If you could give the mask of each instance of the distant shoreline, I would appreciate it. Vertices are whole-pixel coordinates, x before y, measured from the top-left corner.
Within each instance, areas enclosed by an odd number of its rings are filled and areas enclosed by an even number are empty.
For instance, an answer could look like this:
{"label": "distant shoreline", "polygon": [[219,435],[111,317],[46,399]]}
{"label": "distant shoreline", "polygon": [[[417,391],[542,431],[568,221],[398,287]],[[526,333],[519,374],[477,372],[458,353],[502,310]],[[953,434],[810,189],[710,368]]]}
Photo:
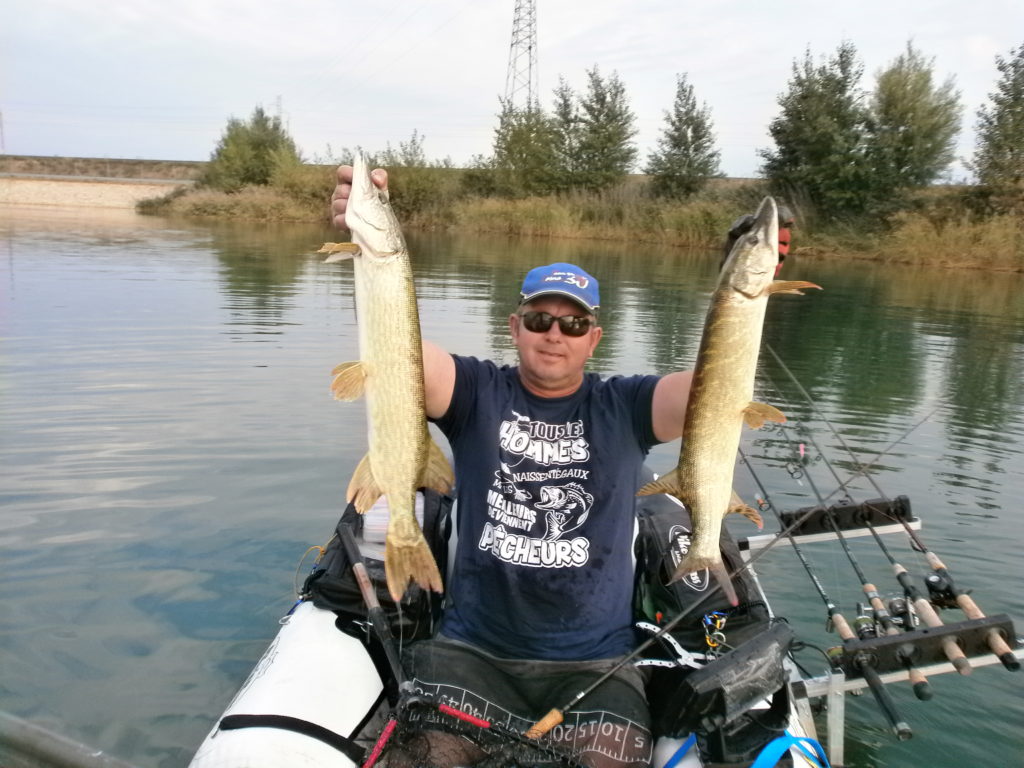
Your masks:
{"label": "distant shoreline", "polygon": [[92,208],[110,208],[134,210],[140,201],[165,195],[182,186],[193,184],[190,180],[146,179],[1,174],[0,179],[0,205],[15,206],[68,206]]}

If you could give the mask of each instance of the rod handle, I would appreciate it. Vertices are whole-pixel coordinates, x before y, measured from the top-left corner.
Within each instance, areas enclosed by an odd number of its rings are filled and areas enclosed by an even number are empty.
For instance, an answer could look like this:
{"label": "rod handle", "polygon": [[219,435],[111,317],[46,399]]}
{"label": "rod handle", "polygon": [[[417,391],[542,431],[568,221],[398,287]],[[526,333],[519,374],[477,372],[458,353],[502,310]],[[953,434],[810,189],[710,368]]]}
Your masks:
{"label": "rod handle", "polygon": [[858,662],[861,671],[871,691],[898,739],[902,741],[910,739],[913,734],[909,725],[900,718],[893,701],[881,680],[877,672],[865,659],[861,658]]}
{"label": "rod handle", "polygon": [[527,738],[536,739],[548,733],[554,727],[563,721],[563,713],[557,708],[552,708],[546,715],[526,731]]}
{"label": "rod handle", "polygon": [[360,591],[367,608],[368,619],[383,648],[387,662],[399,686],[406,680],[397,645],[392,634],[389,621],[379,602],[351,527],[347,524],[340,526],[339,530],[342,543],[350,563]]}
{"label": "rod handle", "polygon": [[845,619],[839,612],[831,614],[830,618],[837,633],[842,640],[855,640],[856,636]]}
{"label": "rod handle", "polygon": [[[959,674],[964,675],[969,675],[972,669],[966,656],[954,638],[947,636],[942,641],[943,652]],[[918,613],[929,627],[943,627],[943,623],[929,602],[920,596],[914,603]]]}
{"label": "rod handle", "polygon": [[915,696],[918,700],[925,701],[929,700],[933,697],[933,693],[926,677],[918,668],[914,666],[907,661],[909,681],[912,683],[912,689]]}

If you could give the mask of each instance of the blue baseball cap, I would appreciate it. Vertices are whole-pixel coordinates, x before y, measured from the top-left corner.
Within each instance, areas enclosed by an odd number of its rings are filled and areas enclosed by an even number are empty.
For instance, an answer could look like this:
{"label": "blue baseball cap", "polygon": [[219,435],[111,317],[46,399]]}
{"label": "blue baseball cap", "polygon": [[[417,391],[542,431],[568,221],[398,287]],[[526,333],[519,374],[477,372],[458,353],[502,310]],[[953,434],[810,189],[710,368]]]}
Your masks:
{"label": "blue baseball cap", "polygon": [[555,263],[549,265],[537,267],[528,272],[523,282],[521,304],[545,295],[560,295],[574,300],[592,313],[600,307],[598,281],[581,268],[570,263]]}

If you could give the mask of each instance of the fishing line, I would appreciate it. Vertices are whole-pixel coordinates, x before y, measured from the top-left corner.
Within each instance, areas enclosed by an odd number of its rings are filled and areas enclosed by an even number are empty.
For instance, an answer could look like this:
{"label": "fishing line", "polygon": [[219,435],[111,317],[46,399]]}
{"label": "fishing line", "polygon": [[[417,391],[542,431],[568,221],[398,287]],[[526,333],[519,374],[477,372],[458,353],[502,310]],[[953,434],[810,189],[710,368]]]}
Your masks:
{"label": "fishing line", "polygon": [[[813,443],[839,484],[839,488],[826,498],[829,498],[858,476],[863,475],[871,484],[882,498],[888,499],[885,493],[870,474],[866,470],[874,463],[931,417],[939,409],[935,408],[891,444],[869,464],[862,464],[857,455],[848,444],[840,433],[831,422],[820,410],[813,399],[794,374],[785,364],[769,343],[765,347],[807,402],[813,411],[830,430],[850,456],[856,466],[860,467],[857,473],[846,481],[841,481],[827,457],[810,433],[810,438]],[[768,377],[776,391],[780,390]]]}

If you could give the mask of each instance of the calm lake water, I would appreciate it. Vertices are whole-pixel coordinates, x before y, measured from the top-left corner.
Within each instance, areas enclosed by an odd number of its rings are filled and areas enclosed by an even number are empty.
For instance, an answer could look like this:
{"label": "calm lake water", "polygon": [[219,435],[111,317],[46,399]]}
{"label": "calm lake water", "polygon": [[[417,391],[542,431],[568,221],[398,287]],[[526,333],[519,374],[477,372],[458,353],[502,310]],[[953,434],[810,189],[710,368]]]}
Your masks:
{"label": "calm lake water", "polygon": [[[83,214],[0,209],[0,707],[141,766],[183,766],[276,632],[278,619],[291,606],[297,567],[308,546],[326,541],[340,512],[349,475],[365,448],[363,407],[330,399],[330,368],[357,356],[350,265],[325,265],[310,252],[335,233],[314,226],[192,225],[89,210]],[[777,507],[792,509],[815,502],[811,483],[828,494],[862,461],[872,461],[872,477],[885,495],[907,494],[924,522],[922,537],[987,612],[1024,620],[1021,559],[1024,480],[1024,279],[1019,276],[794,260],[783,276],[817,281],[825,291],[771,300],[765,339],[812,397],[814,409],[769,354],[762,355],[761,396],[789,414],[787,429],[745,433],[744,447]],[[606,331],[592,368],[603,373],[663,372],[692,366],[717,262],[713,253],[562,241],[514,241],[412,235],[424,334],[452,350],[512,362],[505,321],[526,268],[557,260],[576,261],[600,278]],[[935,699],[921,704],[902,686],[889,687],[916,738],[895,742],[870,696],[849,700],[848,762],[852,766],[1020,765],[1024,732],[1021,677],[997,666],[933,679]],[[824,630],[824,608],[801,566],[780,546],[757,564],[777,613],[790,619],[802,639],[824,646],[836,643]],[[828,543],[806,548],[829,595],[850,615],[862,595],[841,549]],[[899,589],[870,539],[851,543],[863,568],[885,593]],[[898,557],[920,579],[927,569],[901,535],[888,538]],[[657,448],[650,463],[662,472],[677,460],[678,443]],[[858,480],[850,491],[857,501],[880,496],[870,484]],[[750,493],[755,481],[740,467],[735,484]],[[820,674],[820,656],[808,651],[800,660]],[[754,531],[741,519],[729,525],[738,536]]]}

